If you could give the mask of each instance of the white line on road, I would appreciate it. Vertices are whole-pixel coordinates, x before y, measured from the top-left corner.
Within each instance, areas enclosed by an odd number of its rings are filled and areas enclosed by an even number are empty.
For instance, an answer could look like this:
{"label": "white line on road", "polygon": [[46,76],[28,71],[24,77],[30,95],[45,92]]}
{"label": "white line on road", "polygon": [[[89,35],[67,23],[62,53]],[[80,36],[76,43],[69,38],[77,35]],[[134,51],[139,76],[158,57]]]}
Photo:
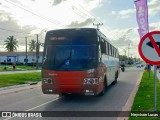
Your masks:
{"label": "white line on road", "polygon": [[30,111],[40,107],[52,102],[58,100],[56,99],[60,99],[58,97],[56,98],[55,99],[42,104],[35,107],[31,108],[27,110],[24,111]]}
{"label": "white line on road", "polygon": [[[63,97],[58,97],[54,99],[50,101],[49,101],[37,106],[24,111],[21,113],[25,112],[24,113],[28,111],[30,111],[45,105],[57,100]],[[5,120],[9,120],[15,117],[12,117],[4,119]]]}
{"label": "white line on road", "polygon": [[[139,86],[140,83],[142,78],[143,72],[141,72],[141,73],[136,83],[136,84],[133,89],[126,103],[122,109],[122,111],[131,111],[131,108],[133,104],[134,100],[135,97],[138,90]],[[118,117],[117,120],[128,120],[129,117]]]}

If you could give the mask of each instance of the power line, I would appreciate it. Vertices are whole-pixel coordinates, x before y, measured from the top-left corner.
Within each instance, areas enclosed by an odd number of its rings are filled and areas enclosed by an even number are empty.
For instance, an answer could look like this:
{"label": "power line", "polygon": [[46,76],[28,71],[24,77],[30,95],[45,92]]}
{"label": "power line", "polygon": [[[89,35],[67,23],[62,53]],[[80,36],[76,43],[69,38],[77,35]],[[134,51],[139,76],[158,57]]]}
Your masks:
{"label": "power line", "polygon": [[[104,23],[102,22],[94,16],[93,15],[88,12],[90,11],[88,11],[83,7],[82,6],[82,5],[76,2],[80,7],[88,13],[91,15],[85,14],[87,13],[82,12],[82,10],[77,8],[77,7],[74,6],[74,8],[75,8],[80,12],[83,14],[87,15],[90,19],[91,18],[93,17],[98,23],[97,24],[95,23],[92,24],[97,26],[97,29],[99,29],[99,25],[102,25]],[[108,32],[106,32],[108,36],[108,33],[111,39],[113,35],[110,35],[112,34],[108,31],[110,30],[106,30],[107,28],[103,26],[101,27],[105,28],[103,30]],[[79,14],[78,15],[84,18],[85,17]],[[73,10],[74,10],[74,9],[73,8]],[[76,12],[76,14],[77,14],[77,13]]]}
{"label": "power line", "polygon": [[30,33],[20,32],[16,31],[7,29],[1,28],[0,29],[3,30],[12,32],[17,33],[29,34]]}
{"label": "power line", "polygon": [[[76,9],[77,10],[81,13],[89,17],[90,18],[92,18],[92,16],[90,16],[84,12],[82,12],[82,10],[75,6],[73,6],[72,9],[75,10]],[[84,16],[80,15],[81,16],[84,18]],[[80,4],[79,3],[79,5],[80,5]],[[75,11],[74,10],[74,12],[75,12]]]}
{"label": "power line", "polygon": [[[75,8],[82,13],[87,15],[87,16],[91,18],[92,17],[99,23],[97,24],[102,24],[103,22],[101,20],[97,19],[98,18],[93,15],[87,10],[85,9],[87,8],[85,8],[79,3],[75,1],[74,2],[76,3],[85,11],[90,14],[90,16],[87,14],[83,12],[81,11],[83,10],[81,10],[76,7]],[[112,37],[115,36],[115,33],[113,36],[113,33],[109,32],[109,31],[105,25],[103,24],[105,26],[101,26],[105,29],[102,30],[106,31],[107,34],[109,34],[110,38],[114,38]]]}
{"label": "power line", "polygon": [[[92,17],[96,20],[98,21],[96,22],[103,23],[101,21],[97,19],[98,18],[93,15],[87,10],[85,9],[87,8],[83,7],[80,3],[73,1],[78,4],[78,6],[82,8],[82,10],[78,9],[78,7],[76,7],[81,13],[86,14],[89,18],[93,18]],[[83,10],[85,11],[89,14],[87,14],[81,11]]]}
{"label": "power line", "polygon": [[33,12],[26,9],[27,8],[22,7],[19,5],[13,3],[13,2],[5,0],[7,2],[15,6],[28,12],[42,19],[50,22],[56,25],[61,23],[62,22],[56,20],[55,19],[53,23],[53,20],[52,20],[49,18],[44,17],[37,14]]}

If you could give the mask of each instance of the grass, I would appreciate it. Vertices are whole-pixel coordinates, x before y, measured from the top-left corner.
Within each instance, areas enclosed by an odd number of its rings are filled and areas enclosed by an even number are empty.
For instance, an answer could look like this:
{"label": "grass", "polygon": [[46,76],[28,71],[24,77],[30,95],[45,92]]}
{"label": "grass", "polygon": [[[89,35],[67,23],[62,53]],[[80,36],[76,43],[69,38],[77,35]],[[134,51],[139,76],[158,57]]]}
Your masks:
{"label": "grass", "polygon": [[[22,65],[20,66],[16,66],[16,69],[14,70],[36,70],[36,66],[28,66]],[[4,66],[6,65],[1,65],[0,67],[0,71],[12,71],[13,69],[12,65],[8,65]],[[41,69],[41,66],[39,66],[38,69]],[[6,68],[6,69],[3,68],[7,67]]]}
{"label": "grass", "polygon": [[9,74],[4,74],[0,75],[0,88],[3,87],[11,86],[15,85],[26,84],[28,82],[37,82],[41,80],[41,73],[39,72],[34,72],[32,73],[23,73]]}
{"label": "grass", "polygon": [[[145,111],[154,111],[154,75],[152,71],[151,74],[150,78],[148,78],[148,73],[146,70],[143,74],[141,82],[139,88],[135,97],[133,105],[131,111],[133,111],[133,113],[137,111],[138,111],[138,113]],[[159,111],[160,113],[160,83],[158,79],[157,81],[157,111]],[[145,119],[150,120],[160,120],[160,116],[159,118],[157,117],[130,117],[129,120],[147,120]]]}

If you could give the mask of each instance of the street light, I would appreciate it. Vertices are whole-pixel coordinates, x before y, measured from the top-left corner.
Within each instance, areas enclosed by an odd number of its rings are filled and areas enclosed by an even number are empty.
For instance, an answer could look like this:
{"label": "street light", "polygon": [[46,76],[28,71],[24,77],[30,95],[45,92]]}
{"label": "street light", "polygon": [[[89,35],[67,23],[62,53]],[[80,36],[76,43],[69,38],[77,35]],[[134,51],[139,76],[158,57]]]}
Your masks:
{"label": "street light", "polygon": [[28,61],[28,57],[27,44],[27,37],[25,37],[26,49],[26,54],[25,65],[27,66]]}
{"label": "street light", "polygon": [[123,48],[122,48],[124,52],[124,54],[123,59],[126,64],[126,58],[125,60],[127,50]]}
{"label": "street light", "polygon": [[124,52],[125,57],[126,55],[127,50],[123,48],[122,48]]}
{"label": "street light", "polygon": [[36,69],[38,69],[39,63],[39,45],[38,34],[36,34],[37,38],[36,47]]}
{"label": "street light", "polygon": [[129,58],[129,51],[130,47],[129,49],[130,44],[128,44],[128,60]]}

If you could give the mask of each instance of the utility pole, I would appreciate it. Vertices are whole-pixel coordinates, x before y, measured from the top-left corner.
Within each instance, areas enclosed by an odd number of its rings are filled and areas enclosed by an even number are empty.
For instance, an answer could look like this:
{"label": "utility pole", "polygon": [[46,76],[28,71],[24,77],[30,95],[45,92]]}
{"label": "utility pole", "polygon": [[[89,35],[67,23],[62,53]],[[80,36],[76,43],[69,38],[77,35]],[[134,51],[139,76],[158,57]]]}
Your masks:
{"label": "utility pole", "polygon": [[99,30],[99,26],[104,24],[102,23],[95,24],[93,23],[94,26],[97,26],[97,30]]}
{"label": "utility pole", "polygon": [[25,63],[26,67],[28,62],[28,57],[27,44],[27,37],[25,37],[26,50],[26,54]]}
{"label": "utility pole", "polygon": [[124,52],[125,57],[126,55],[126,51],[127,53],[126,49],[124,49],[122,48]]}
{"label": "utility pole", "polygon": [[124,50],[124,51],[124,59],[123,59],[126,65],[126,61],[127,59],[125,57],[127,57],[126,54],[126,49],[121,48]]}
{"label": "utility pole", "polygon": [[130,44],[128,44],[128,59],[129,57],[129,51],[130,47],[129,49]]}
{"label": "utility pole", "polygon": [[130,44],[128,44],[128,64],[130,59],[129,58],[129,51],[130,47],[129,49]]}
{"label": "utility pole", "polygon": [[38,66],[39,62],[38,60],[39,58],[39,47],[38,34],[36,34],[37,38],[36,47],[36,69],[38,69],[38,68],[39,64]]}

